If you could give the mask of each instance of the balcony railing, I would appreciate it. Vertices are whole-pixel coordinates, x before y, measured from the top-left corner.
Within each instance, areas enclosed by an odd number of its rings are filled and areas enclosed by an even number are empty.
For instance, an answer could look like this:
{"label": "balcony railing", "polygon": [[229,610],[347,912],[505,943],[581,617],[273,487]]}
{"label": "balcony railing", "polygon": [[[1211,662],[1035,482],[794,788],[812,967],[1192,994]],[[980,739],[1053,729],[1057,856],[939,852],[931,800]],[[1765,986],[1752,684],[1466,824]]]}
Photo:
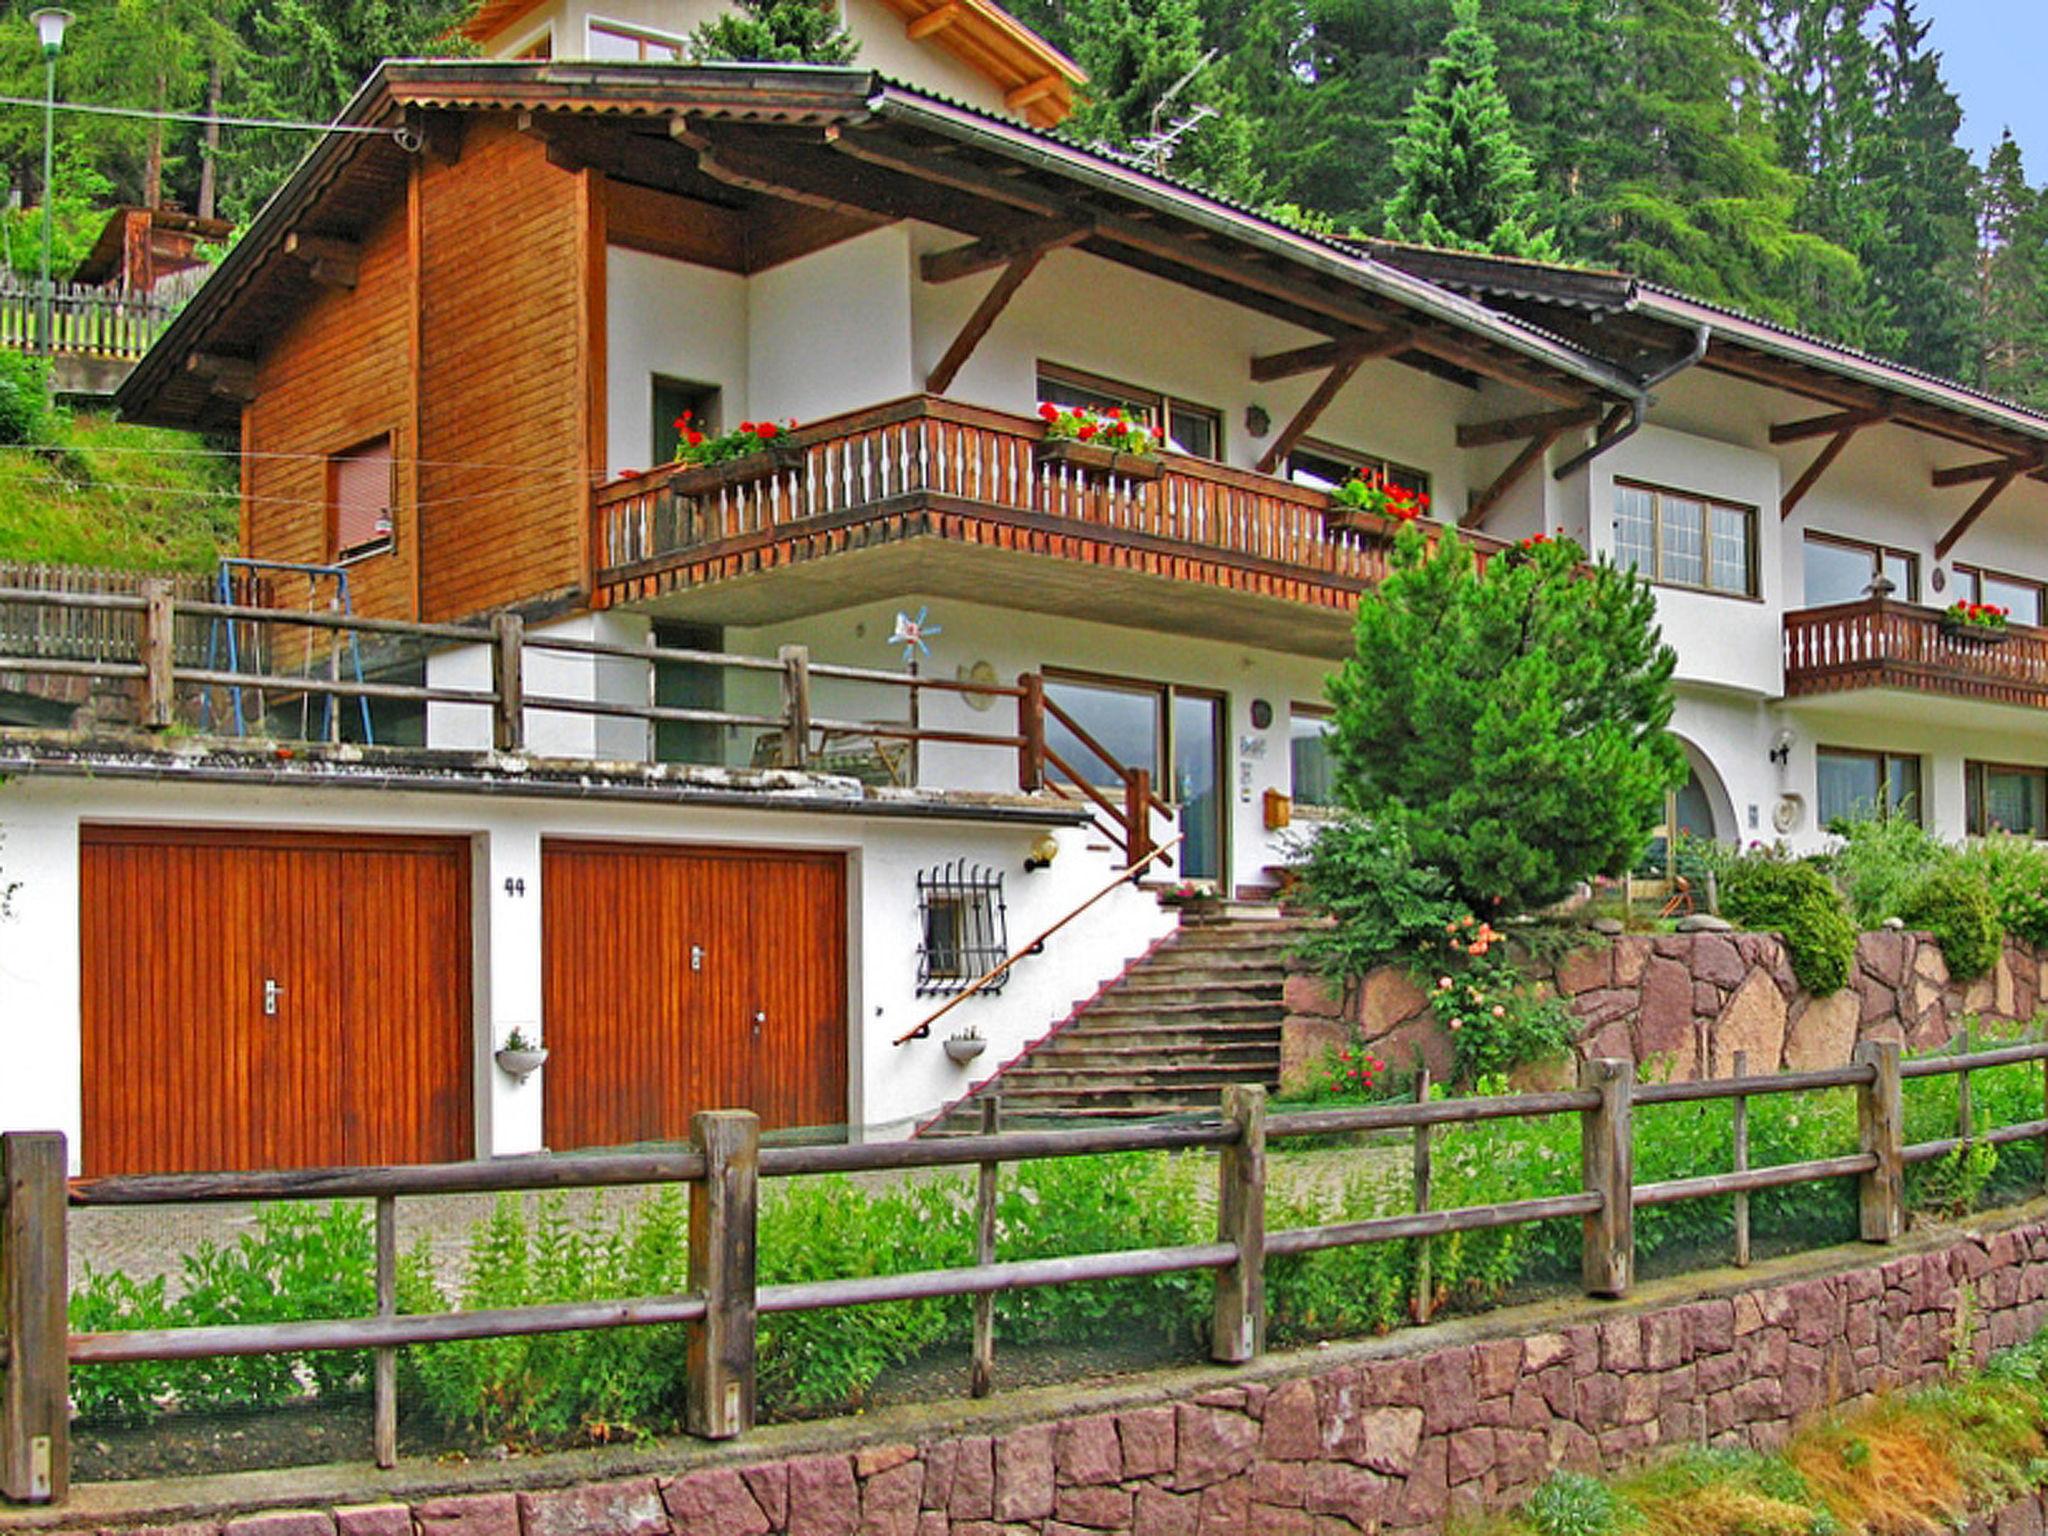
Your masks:
{"label": "balcony railing", "polygon": [[921,395],[806,426],[785,438],[779,457],[722,473],[671,466],[602,486],[593,500],[593,588],[599,603],[634,600],[683,586],[919,533],[1218,585],[1332,607],[1345,607],[1387,572],[1387,541],[1371,533],[1332,527],[1328,494],[1286,481],[1172,453],[1155,460],[1064,461],[1044,453],[1042,422]]}
{"label": "balcony railing", "polygon": [[1997,633],[1958,631],[1945,622],[1943,611],[1873,597],[1852,603],[1788,612],[1784,619],[1785,693],[1792,697],[1870,687],[1898,688],[2001,703],[2048,707],[2048,630],[2017,624]]}

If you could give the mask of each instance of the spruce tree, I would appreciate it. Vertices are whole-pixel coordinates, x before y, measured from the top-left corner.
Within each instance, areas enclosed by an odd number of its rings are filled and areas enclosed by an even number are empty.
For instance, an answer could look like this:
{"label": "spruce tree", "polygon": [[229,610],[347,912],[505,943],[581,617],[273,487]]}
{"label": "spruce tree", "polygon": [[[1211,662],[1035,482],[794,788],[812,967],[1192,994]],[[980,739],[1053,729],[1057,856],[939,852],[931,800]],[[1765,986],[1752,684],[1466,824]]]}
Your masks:
{"label": "spruce tree", "polygon": [[2008,128],[1988,158],[1975,198],[1979,240],[1976,293],[1980,343],[1976,382],[1991,391],[2028,404],[2048,403],[2048,310],[2044,310],[2044,283],[2048,283],[2048,257],[2044,257],[2043,227],[2048,218],[2041,195],[2028,184],[2021,150]]}
{"label": "spruce tree", "polygon": [[827,0],[739,0],[739,10],[722,13],[699,26],[691,36],[691,52],[695,58],[706,60],[842,65],[852,63],[859,49],[840,22],[836,7]]}
{"label": "spruce tree", "polygon": [[1452,26],[1413,97],[1402,134],[1392,149],[1403,182],[1384,208],[1387,235],[1424,244],[1552,261],[1561,255],[1552,231],[1540,222],[1535,194],[1536,175],[1529,155],[1517,139],[1511,110],[1496,76],[1496,46],[1479,21],[1477,0],[1455,0]]}

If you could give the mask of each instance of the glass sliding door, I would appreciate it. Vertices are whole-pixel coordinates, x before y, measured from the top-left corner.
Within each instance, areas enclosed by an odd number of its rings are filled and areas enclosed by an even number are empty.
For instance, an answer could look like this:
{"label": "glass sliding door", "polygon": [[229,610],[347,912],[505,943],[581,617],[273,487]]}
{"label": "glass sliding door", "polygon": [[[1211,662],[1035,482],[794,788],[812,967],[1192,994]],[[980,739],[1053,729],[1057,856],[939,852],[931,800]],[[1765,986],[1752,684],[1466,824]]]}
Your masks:
{"label": "glass sliding door", "polygon": [[1073,720],[1078,732],[1054,716],[1046,722],[1046,748],[1092,786],[1120,794],[1123,770],[1142,768],[1151,774],[1155,794],[1177,807],[1184,840],[1173,860],[1179,878],[1215,882],[1225,888],[1229,776],[1225,700],[1220,694],[1133,679],[1064,675],[1049,670],[1045,677],[1046,698]]}
{"label": "glass sliding door", "polygon": [[1180,829],[1185,838],[1178,851],[1177,866],[1184,879],[1215,882],[1224,895],[1230,894],[1224,883],[1228,797],[1226,779],[1223,698],[1218,695],[1190,690],[1174,690],[1171,697],[1172,799],[1180,809]]}

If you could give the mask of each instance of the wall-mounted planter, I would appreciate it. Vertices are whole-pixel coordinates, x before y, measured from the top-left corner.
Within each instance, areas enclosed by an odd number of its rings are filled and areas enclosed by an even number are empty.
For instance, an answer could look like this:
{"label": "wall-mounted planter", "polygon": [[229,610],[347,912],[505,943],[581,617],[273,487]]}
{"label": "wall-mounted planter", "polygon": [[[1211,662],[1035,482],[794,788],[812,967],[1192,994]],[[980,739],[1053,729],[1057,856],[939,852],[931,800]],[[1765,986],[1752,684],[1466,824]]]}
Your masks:
{"label": "wall-mounted planter", "polygon": [[1136,454],[1113,451],[1076,439],[1042,439],[1034,444],[1034,460],[1039,465],[1060,465],[1087,472],[1145,481],[1157,480],[1164,474],[1164,466],[1158,454]]}
{"label": "wall-mounted planter", "polygon": [[957,1064],[966,1064],[978,1058],[986,1049],[987,1041],[979,1036],[955,1036],[944,1041],[944,1049],[949,1058]]}
{"label": "wall-mounted planter", "polygon": [[724,462],[677,470],[666,480],[665,489],[673,495],[694,497],[709,494],[726,487],[749,483],[802,467],[806,458],[806,448],[801,444],[777,441],[766,449]]}
{"label": "wall-mounted planter", "polygon": [[523,1082],[541,1067],[548,1058],[549,1052],[545,1047],[525,1049],[500,1049],[494,1053],[494,1059],[498,1067],[514,1080]]}
{"label": "wall-mounted planter", "polygon": [[1944,636],[1966,644],[1986,646],[2004,644],[2010,637],[2011,631],[2003,626],[1993,626],[1970,624],[1944,617],[1941,622],[1941,630]]}

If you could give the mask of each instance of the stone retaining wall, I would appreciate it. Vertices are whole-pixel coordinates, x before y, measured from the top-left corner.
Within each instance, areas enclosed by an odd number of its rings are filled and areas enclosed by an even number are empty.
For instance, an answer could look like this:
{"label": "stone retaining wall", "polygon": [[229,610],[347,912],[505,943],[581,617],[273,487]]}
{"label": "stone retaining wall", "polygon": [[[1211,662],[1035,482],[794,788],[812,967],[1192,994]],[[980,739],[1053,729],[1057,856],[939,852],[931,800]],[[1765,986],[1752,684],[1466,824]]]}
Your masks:
{"label": "stone retaining wall", "polygon": [[[1941,1046],[1971,1015],[1987,1023],[2032,1021],[2043,1006],[2043,964],[2032,947],[2009,942],[1994,973],[1965,985],[1952,980],[1939,945],[1928,934],[1888,930],[1861,934],[1850,984],[1829,998],[1815,998],[1798,988],[1783,942],[1776,935],[1714,932],[1616,936],[1573,954],[1537,978],[1566,998],[1579,1022],[1579,1054],[1664,1063],[1673,1078],[1731,1075],[1735,1050],[1747,1051],[1750,1072],[1846,1065],[1859,1039],[1889,1039],[1916,1050]],[[1290,977],[1283,1045],[1283,1085],[1299,1087],[1329,1045],[1345,1043],[1355,1028],[1396,1069],[1424,1060],[1439,1079],[1449,1076],[1451,1044],[1432,1016],[1421,988],[1400,967],[1383,967],[1341,998],[1317,977]]]}
{"label": "stone retaining wall", "polygon": [[[960,1405],[764,1431],[747,1447],[675,1443],[641,1455],[633,1475],[558,1482],[569,1456],[474,1475],[524,1480],[520,1487],[304,1506],[325,1474],[293,1473],[291,1507],[239,1514],[193,1502],[124,1515],[108,1507],[0,1516],[0,1526],[84,1524],[106,1535],[176,1521],[176,1536],[1090,1536],[1357,1536],[1422,1536],[1451,1518],[1515,1504],[1556,1467],[1606,1471],[1660,1447],[1694,1443],[1774,1449],[1802,1413],[1939,1376],[1949,1361],[2017,1343],[2048,1322],[2048,1224],[2035,1209],[2011,1226],[1884,1255],[1865,1249],[1803,1255],[1731,1284],[1704,1276],[1663,1283],[1663,1303],[1565,1302],[1348,1345],[1096,1390],[1084,1404],[1047,1390],[993,1405]],[[362,1469],[359,1488],[397,1476]],[[800,1451],[764,1448],[803,1435]],[[2040,1536],[2001,1525],[1995,1536]]]}

